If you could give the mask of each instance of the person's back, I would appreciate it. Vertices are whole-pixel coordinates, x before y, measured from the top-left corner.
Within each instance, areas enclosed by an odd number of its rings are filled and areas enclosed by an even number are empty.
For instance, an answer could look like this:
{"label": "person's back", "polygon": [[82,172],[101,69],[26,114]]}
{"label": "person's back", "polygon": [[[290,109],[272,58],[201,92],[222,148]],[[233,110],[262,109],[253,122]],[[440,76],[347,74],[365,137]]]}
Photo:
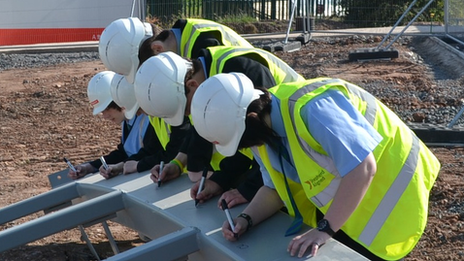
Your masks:
{"label": "person's back", "polygon": [[182,21],[180,20],[172,27],[175,28],[178,23],[181,29],[180,52],[179,54],[184,57],[195,58],[199,50],[213,46],[236,46],[253,48],[253,45],[227,26],[205,19],[187,19],[182,29]]}
{"label": "person's back", "polygon": [[[238,57],[244,57],[257,62],[267,67],[278,85],[283,82],[292,82],[304,80],[304,77],[299,74],[285,62],[273,54],[263,49],[246,47],[226,46],[218,46],[216,47],[209,47],[199,53],[203,57],[205,58],[205,66],[208,71],[208,76],[212,76],[220,73],[237,72],[235,68],[237,65],[228,65],[232,60]],[[253,76],[244,70],[243,73],[253,80]],[[253,82],[257,85],[264,87],[272,87],[270,86],[264,86],[257,82]]]}
{"label": "person's back", "polygon": [[254,46],[230,28],[224,25],[205,19],[178,19],[171,29],[162,31],[161,33],[146,40],[142,44],[139,50],[139,59],[141,64],[151,57],[165,51],[171,51],[187,58],[194,58],[198,57],[199,51],[205,48],[215,46],[238,46],[251,48]]}
{"label": "person's back", "polygon": [[[272,206],[268,199],[278,195],[296,221],[306,215],[309,203],[314,204],[320,214],[317,229],[310,230],[291,240],[287,248],[291,255],[302,257],[308,248],[314,256],[329,238],[333,237],[371,260],[397,260],[403,258],[414,248],[426,226],[429,193],[440,169],[440,162],[399,117],[373,96],[358,86],[339,79],[320,78],[299,82],[281,84],[268,90],[254,86],[250,80],[241,75],[242,81],[232,85],[230,73],[211,77],[199,88],[192,102],[192,119],[199,134],[216,144],[216,149],[225,155],[232,155],[237,148],[255,146],[254,153],[262,168],[265,186],[244,211],[254,219],[264,220],[265,215],[278,209],[281,200],[275,200],[276,205]],[[236,240],[231,232],[240,233],[245,231],[246,223],[241,219],[234,232],[223,226],[223,232],[227,239]],[[295,196],[300,194],[307,197],[306,204],[299,204]],[[296,226],[292,233],[300,232]],[[264,203],[271,207],[263,209]]]}

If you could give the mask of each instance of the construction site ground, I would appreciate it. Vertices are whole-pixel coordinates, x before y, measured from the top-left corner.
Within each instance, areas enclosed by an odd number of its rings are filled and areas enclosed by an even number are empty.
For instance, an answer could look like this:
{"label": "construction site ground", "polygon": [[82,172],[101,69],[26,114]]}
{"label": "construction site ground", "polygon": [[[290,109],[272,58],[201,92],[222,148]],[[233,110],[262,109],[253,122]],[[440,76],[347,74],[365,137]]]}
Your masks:
{"label": "construction site ground", "polygon": [[[0,70],[0,118],[2,123],[0,127],[0,206],[6,206],[51,190],[47,175],[67,168],[62,159],[65,155],[75,164],[92,160],[114,149],[119,142],[120,127],[97,116],[93,117],[86,93],[87,84],[91,77],[106,68],[99,60],[72,63],[62,63],[50,66]],[[411,110],[421,111],[422,115],[405,115],[403,111],[398,113],[409,120],[426,120],[430,111],[435,111],[451,102],[455,103],[455,110],[459,109],[462,92],[458,90],[443,99],[443,83],[461,87],[464,80],[456,75],[438,74],[439,68],[414,48],[411,41],[401,40],[393,46],[399,50],[400,57],[392,60],[353,62],[348,61],[349,51],[359,48],[376,47],[381,37],[363,37],[332,38],[322,41],[311,41],[296,52],[277,52],[276,54],[307,78],[325,76],[341,78],[367,88],[392,108],[407,108]],[[442,169],[430,195],[429,220],[424,234],[414,250],[406,257],[405,261],[434,260],[464,260],[464,172],[463,167],[464,149],[460,147],[431,147],[442,164]],[[61,232],[0,254],[0,260],[43,260],[52,261],[75,260],[95,260],[77,228]],[[137,233],[110,221],[110,228],[121,251],[143,244]],[[86,228],[88,236],[102,259],[110,257],[113,253],[101,225]],[[0,226],[1,231],[43,215],[43,213],[37,213]],[[420,97],[412,99],[408,92],[419,90],[431,99]],[[442,122],[454,117],[452,110]]]}

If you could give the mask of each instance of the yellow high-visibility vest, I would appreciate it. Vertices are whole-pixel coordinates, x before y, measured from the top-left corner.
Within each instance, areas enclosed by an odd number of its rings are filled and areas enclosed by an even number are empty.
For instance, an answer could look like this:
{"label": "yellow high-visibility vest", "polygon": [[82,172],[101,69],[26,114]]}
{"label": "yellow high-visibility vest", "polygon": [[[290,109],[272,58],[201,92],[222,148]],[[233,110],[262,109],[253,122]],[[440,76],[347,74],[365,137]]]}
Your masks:
{"label": "yellow high-visibility vest", "polygon": [[180,51],[180,56],[192,58],[192,52],[194,44],[201,33],[209,32],[216,36],[219,41],[225,46],[234,46],[253,47],[250,43],[230,28],[224,25],[222,25],[213,21],[202,19],[187,19],[187,22],[182,32],[180,43],[181,46]]}
{"label": "yellow high-visibility vest", "polygon": [[225,64],[229,59],[241,56],[248,57],[262,64],[268,68],[273,76],[277,84],[285,82],[290,82],[303,81],[304,77],[299,74],[292,68],[289,65],[273,54],[265,50],[256,48],[218,46],[207,48],[213,57],[210,72],[210,77],[217,74],[221,73]]}
{"label": "yellow high-visibility vest", "polygon": [[[302,107],[314,98],[328,90],[338,90],[344,94],[354,106],[379,133],[384,138],[373,152],[377,165],[377,171],[372,182],[363,199],[341,229],[353,239],[381,258],[388,260],[397,260],[407,255],[416,245],[424,231],[426,225],[429,193],[440,170],[440,163],[430,150],[423,143],[401,120],[398,116],[369,93],[357,86],[339,79],[319,78],[296,83],[281,84],[269,90],[280,100],[281,112],[290,147],[290,153],[293,158],[300,180],[300,185],[306,196],[324,214],[330,206],[341,179],[339,175],[333,174],[334,167],[332,161],[316,140],[312,137],[299,113]],[[289,213],[293,213],[281,174],[269,171],[270,175],[279,194],[286,203]],[[258,148],[261,158],[265,153],[265,145]],[[268,170],[272,169],[269,161],[263,162]],[[301,190],[295,192],[301,196]]]}

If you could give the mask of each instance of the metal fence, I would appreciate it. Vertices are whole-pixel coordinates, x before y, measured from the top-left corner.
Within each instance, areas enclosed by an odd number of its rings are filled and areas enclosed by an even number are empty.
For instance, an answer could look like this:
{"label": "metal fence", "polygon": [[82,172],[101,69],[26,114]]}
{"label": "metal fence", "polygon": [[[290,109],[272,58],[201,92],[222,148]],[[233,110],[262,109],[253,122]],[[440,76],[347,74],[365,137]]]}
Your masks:
{"label": "metal fence", "polygon": [[[215,19],[219,17],[236,16],[248,16],[260,20],[288,20],[293,9],[292,5],[296,5],[294,16],[308,16],[314,19],[332,19],[346,23],[350,27],[377,27],[394,25],[411,3],[414,3],[401,25],[405,24],[414,17],[417,12],[430,1],[428,0],[411,0],[407,1],[401,0],[147,0],[147,13],[152,16],[164,22],[168,22],[180,17],[200,17],[208,19]],[[424,23],[435,23],[439,21],[444,21],[444,0],[429,0],[433,2],[429,6],[415,21]],[[462,6],[462,4],[463,0],[450,0],[450,5]],[[458,10],[463,12],[463,7]]]}
{"label": "metal fence", "polygon": [[447,0],[445,3],[445,26],[446,26],[445,30],[448,35],[461,41],[464,42],[464,0]]}
{"label": "metal fence", "polygon": [[155,17],[162,22],[168,22],[180,17],[199,17],[213,20],[219,17],[236,16],[247,16],[263,20],[289,20],[289,0],[204,0],[147,0],[147,13],[153,17]]}

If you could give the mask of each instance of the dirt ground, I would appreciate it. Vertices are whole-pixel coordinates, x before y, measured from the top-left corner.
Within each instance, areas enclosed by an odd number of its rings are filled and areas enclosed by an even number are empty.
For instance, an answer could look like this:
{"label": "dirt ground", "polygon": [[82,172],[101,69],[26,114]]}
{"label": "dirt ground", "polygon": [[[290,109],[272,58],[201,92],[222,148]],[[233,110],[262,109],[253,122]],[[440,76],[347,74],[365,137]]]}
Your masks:
{"label": "dirt ground", "polygon": [[[100,61],[96,61],[28,69],[15,69],[0,72],[0,118],[2,122],[0,129],[0,206],[5,206],[51,190],[47,175],[67,168],[62,159],[65,155],[75,164],[93,159],[114,149],[119,140],[119,127],[98,117],[93,118],[86,94],[87,83],[93,75],[106,69]],[[406,46],[397,46],[401,54],[400,58],[389,61],[371,61],[367,63],[348,62],[348,50],[376,46],[376,38],[370,44],[345,41],[322,44],[310,43],[297,52],[276,54],[307,78],[318,76],[329,76],[342,78],[360,85],[378,81],[393,82],[394,88],[400,89],[409,84],[423,84],[429,86],[434,80],[426,64],[415,62]],[[464,260],[464,188],[463,165],[464,149],[459,147],[435,147],[431,148],[442,163],[441,173],[431,193],[429,220],[425,233],[415,249],[405,260],[409,261],[430,260]],[[72,229],[36,241],[21,247],[0,253],[0,260],[45,260],[49,261],[68,260],[95,260],[80,236],[79,230]],[[136,246],[142,243],[135,232],[111,222],[110,228],[121,250]],[[113,254],[100,224],[85,229],[102,259],[109,257]],[[43,212],[34,214],[2,225],[0,229],[3,230],[43,215]],[[391,101],[408,103],[401,97],[390,97]],[[414,106],[423,106],[419,103]]]}

